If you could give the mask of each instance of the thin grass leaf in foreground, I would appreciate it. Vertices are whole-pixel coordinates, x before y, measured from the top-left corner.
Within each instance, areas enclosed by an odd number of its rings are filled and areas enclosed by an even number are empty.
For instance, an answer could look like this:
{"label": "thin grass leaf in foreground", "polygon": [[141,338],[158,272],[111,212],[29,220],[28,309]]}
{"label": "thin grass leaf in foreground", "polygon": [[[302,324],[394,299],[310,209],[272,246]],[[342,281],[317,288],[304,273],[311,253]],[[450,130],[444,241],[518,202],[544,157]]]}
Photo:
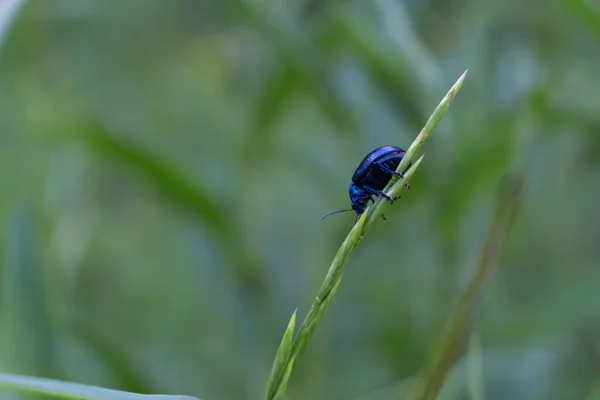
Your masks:
{"label": "thin grass leaf in foreground", "polygon": [[13,374],[0,373],[0,388],[4,388],[18,391],[44,395],[54,398],[76,399],[83,400],[200,400],[194,397],[174,395],[146,395],[115,390],[82,384]]}
{"label": "thin grass leaf in foreground", "polygon": [[431,360],[425,368],[414,389],[411,399],[416,400],[432,400],[436,399],[447,377],[456,362],[463,354],[471,334],[475,312],[477,308],[484,284],[496,268],[503,244],[514,219],[520,202],[524,184],[521,175],[515,175],[508,178],[499,195],[493,222],[488,232],[475,270],[453,313],[450,318],[437,351],[433,353]]}
{"label": "thin grass leaf in foreground", "polygon": [[[292,344],[291,351],[278,351],[276,355],[267,385],[265,400],[279,399],[283,394],[296,358],[306,346],[334,295],[341,281],[344,266],[361,240],[381,213],[385,203],[380,197],[362,214],[343,242],[335,257],[321,286],[308,314],[302,323]],[[422,130],[407,151],[405,156],[396,171],[404,171],[410,163],[419,149],[444,116],[450,104],[460,89],[467,72],[465,71],[438,105]],[[404,175],[404,178],[393,178],[383,191],[393,197],[397,196],[410,180],[422,161],[422,155]],[[291,333],[289,325],[280,348],[286,347],[285,342]]]}
{"label": "thin grass leaf in foreground", "polygon": [[0,2],[0,48],[3,43],[6,36],[12,24],[16,18],[20,10],[25,6],[26,0],[5,0]]}
{"label": "thin grass leaf in foreground", "polygon": [[33,374],[52,376],[60,375],[60,366],[57,360],[55,334],[49,318],[48,305],[49,297],[45,289],[43,277],[43,269],[39,259],[35,220],[30,207],[23,205],[10,214],[9,228],[6,234],[5,252],[6,258],[0,271],[0,352],[3,360],[11,360],[11,368],[18,371],[29,371]]}

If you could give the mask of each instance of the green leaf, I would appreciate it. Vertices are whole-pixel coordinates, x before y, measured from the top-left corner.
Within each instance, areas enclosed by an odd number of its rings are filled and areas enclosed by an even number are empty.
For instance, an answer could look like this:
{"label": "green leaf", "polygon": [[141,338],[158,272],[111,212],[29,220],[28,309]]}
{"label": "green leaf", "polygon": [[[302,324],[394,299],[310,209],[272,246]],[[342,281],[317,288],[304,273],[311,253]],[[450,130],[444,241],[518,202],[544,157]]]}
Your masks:
{"label": "green leaf", "polygon": [[115,390],[82,384],[13,374],[0,373],[0,387],[20,391],[41,394],[61,398],[89,400],[141,400],[145,399],[162,400],[200,400],[194,397],[174,395],[146,395]]}
{"label": "green leaf", "polygon": [[0,15],[0,48],[12,24],[16,18],[19,12],[25,4],[27,0],[14,0],[12,1],[6,1],[1,3],[2,7],[2,12]]}
{"label": "green leaf", "polygon": [[48,298],[45,293],[44,284],[42,280],[43,272],[37,258],[37,248],[32,219],[30,213],[26,208],[12,214],[7,234],[5,267],[2,274],[2,287],[1,328],[2,340],[0,348],[2,355],[2,367],[9,368],[13,372],[23,372],[27,371],[56,377],[54,333],[49,323],[47,309]]}
{"label": "green leaf", "polygon": [[226,236],[230,233],[225,231],[227,225],[222,210],[219,205],[213,201],[207,190],[202,188],[183,170],[162,159],[156,154],[133,143],[128,143],[111,135],[101,122],[90,122],[89,129],[84,134],[75,136],[75,139],[84,141],[90,149],[116,159],[136,169],[146,175],[153,184],[170,200],[183,208],[192,212],[201,220],[217,232]]}
{"label": "green leaf", "polygon": [[293,362],[290,362],[290,356],[292,348],[293,334],[294,334],[296,317],[296,312],[295,310],[289,322],[275,357],[271,374],[269,378],[266,393],[266,399],[274,399],[285,390],[284,388],[291,372]]}

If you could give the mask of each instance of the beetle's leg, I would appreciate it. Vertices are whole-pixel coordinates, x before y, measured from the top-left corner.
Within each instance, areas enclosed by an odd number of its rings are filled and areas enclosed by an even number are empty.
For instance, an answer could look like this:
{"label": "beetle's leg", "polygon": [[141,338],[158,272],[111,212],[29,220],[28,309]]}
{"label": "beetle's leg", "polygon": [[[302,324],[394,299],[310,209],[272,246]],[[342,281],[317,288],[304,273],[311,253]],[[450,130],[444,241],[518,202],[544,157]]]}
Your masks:
{"label": "beetle's leg", "polygon": [[377,166],[383,170],[389,173],[397,176],[401,178],[405,177],[404,176],[402,173],[395,171],[389,168],[383,164],[378,162],[375,162],[377,163],[372,164]]}
{"label": "beetle's leg", "polygon": [[368,186],[364,186],[364,189],[378,196],[382,196],[392,203],[393,203],[394,199],[390,196],[383,192],[372,188]]}

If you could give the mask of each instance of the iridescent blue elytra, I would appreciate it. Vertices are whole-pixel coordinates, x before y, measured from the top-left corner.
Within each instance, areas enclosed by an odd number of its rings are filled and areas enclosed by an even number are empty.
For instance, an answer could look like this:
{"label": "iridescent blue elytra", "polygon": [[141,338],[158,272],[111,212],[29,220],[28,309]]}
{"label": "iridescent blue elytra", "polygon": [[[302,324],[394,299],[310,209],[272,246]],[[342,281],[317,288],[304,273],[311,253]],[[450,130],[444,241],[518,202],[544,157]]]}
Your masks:
{"label": "iridescent blue elytra", "polygon": [[357,168],[352,177],[352,182],[349,188],[349,194],[352,206],[351,210],[338,210],[325,215],[321,219],[335,213],[354,210],[358,217],[364,212],[369,200],[374,201],[373,196],[382,196],[391,202],[395,201],[391,197],[382,191],[389,182],[393,175],[403,177],[402,173],[395,171],[405,154],[404,150],[398,147],[392,146],[383,146],[375,149],[366,155]]}

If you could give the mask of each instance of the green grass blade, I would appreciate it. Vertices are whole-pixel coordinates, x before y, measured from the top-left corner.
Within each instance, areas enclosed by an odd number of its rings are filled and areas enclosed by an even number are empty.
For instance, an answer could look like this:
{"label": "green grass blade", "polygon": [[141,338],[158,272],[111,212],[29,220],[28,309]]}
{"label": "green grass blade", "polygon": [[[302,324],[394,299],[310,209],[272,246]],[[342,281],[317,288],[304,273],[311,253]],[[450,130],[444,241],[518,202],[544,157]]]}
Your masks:
{"label": "green grass blade", "polygon": [[[288,358],[286,371],[291,371],[291,366],[299,354],[303,351],[312,335],[316,329],[338,288],[342,278],[343,268],[355,249],[375,220],[379,217],[383,203],[380,197],[369,207],[352,228],[339,249],[332,263],[313,303],[309,312],[299,328],[298,333],[294,341],[291,354]],[[408,150],[403,162],[405,168],[418,150],[445,114],[450,103],[460,89],[467,72],[466,70],[436,108],[424,127]],[[410,180],[422,161],[422,155],[404,175],[404,178],[389,183],[386,191],[394,195],[398,194]],[[268,390],[265,395],[266,400],[275,400],[274,394],[283,393],[287,380],[282,377],[277,381],[277,374],[271,373],[272,379],[268,386]],[[275,361],[272,369],[281,369],[280,360]],[[401,162],[398,171],[403,166]]]}
{"label": "green grass blade", "polygon": [[200,219],[217,232],[224,234],[223,230],[227,225],[223,213],[218,204],[213,201],[207,190],[201,188],[182,170],[163,160],[157,155],[134,144],[128,143],[115,137],[100,126],[91,126],[89,130],[77,138],[83,141],[93,150],[114,158],[134,168],[147,175],[150,179],[169,199],[194,213]]}
{"label": "green grass blade", "polygon": [[478,262],[474,272],[454,311],[450,317],[440,343],[421,375],[415,387],[411,400],[435,400],[454,365],[463,354],[471,334],[474,317],[485,282],[495,270],[498,262],[502,247],[519,207],[524,184],[523,178],[517,175],[509,178],[503,187],[498,199],[494,218],[482,247]]}
{"label": "green grass blade", "polygon": [[1,362],[3,368],[8,368],[13,372],[23,372],[27,371],[56,377],[57,373],[54,334],[48,318],[47,304],[48,300],[43,281],[43,272],[38,259],[35,231],[30,213],[25,209],[14,213],[11,218],[9,229],[7,235],[5,268],[2,272],[1,332],[2,336],[1,348],[2,356]]}
{"label": "green grass blade", "polygon": [[299,330],[297,338],[294,342],[293,353],[294,358],[301,353],[306,346],[311,337],[322,318],[325,312],[338,289],[342,276],[340,275],[336,280],[327,295],[319,299],[319,307],[314,304]]}
{"label": "green grass blade", "polygon": [[275,384],[277,382],[282,382],[287,383],[287,378],[291,371],[291,367],[288,367],[288,362],[292,348],[293,337],[295,329],[296,310],[291,317],[275,357],[274,364],[267,386],[267,398],[276,398],[278,390],[281,391]]}
{"label": "green grass blade", "polygon": [[273,397],[274,400],[280,400],[283,396],[287,387],[287,386],[292,369],[293,368],[294,360],[292,359],[288,364],[282,377],[280,386],[279,386],[277,391]]}
{"label": "green grass blade", "polygon": [[3,43],[12,24],[16,18],[20,10],[22,9],[26,2],[26,0],[5,0],[0,3],[0,48]]}
{"label": "green grass blade", "polygon": [[0,373],[0,387],[10,389],[17,391],[26,392],[50,396],[57,398],[87,400],[200,400],[194,397],[174,395],[146,395],[115,390],[82,384],[28,376]]}

